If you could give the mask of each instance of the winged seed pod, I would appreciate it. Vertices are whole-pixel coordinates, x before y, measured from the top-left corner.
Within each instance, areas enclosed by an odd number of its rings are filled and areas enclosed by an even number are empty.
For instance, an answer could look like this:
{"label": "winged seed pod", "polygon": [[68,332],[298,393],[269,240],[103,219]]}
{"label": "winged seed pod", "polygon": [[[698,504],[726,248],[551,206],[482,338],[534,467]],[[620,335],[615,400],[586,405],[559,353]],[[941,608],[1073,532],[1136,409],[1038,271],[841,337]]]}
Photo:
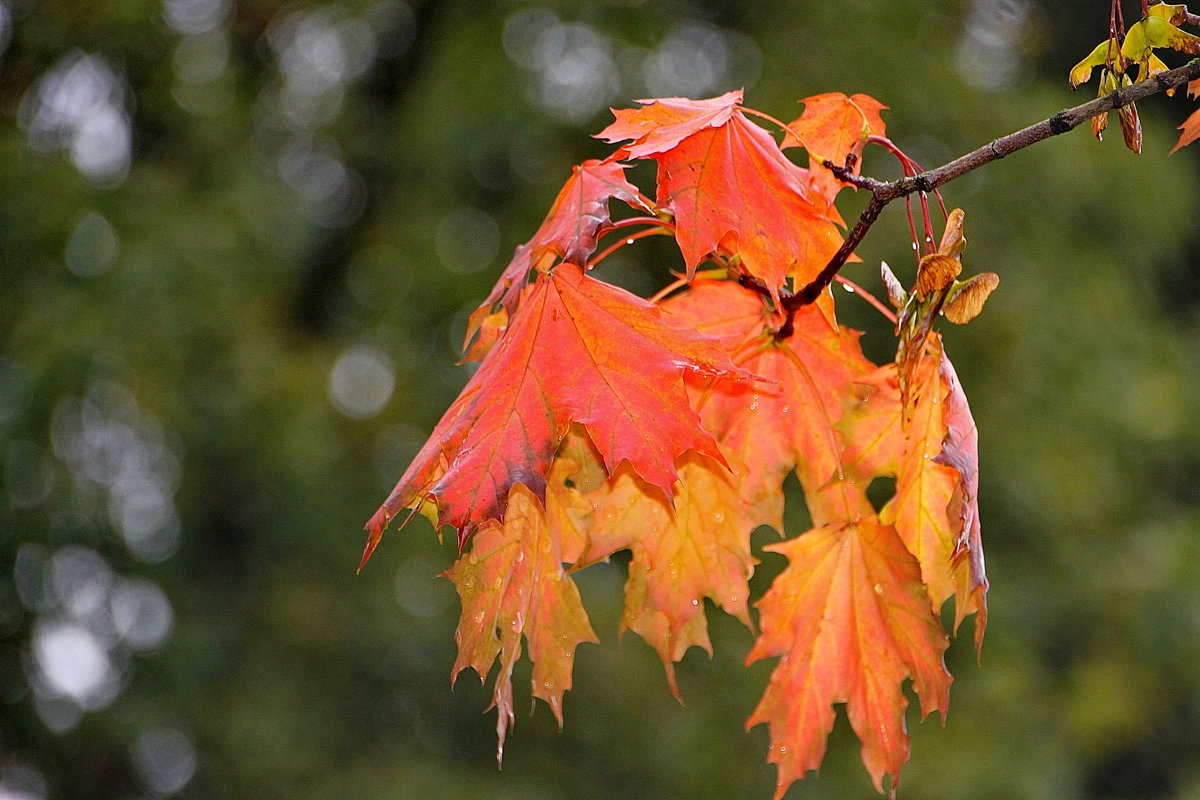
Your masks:
{"label": "winged seed pod", "polygon": [[898,310],[904,307],[907,301],[907,294],[903,288],[899,280],[891,270],[888,264],[884,261],[882,261],[880,271],[889,301],[893,307]]}
{"label": "winged seed pod", "polygon": [[977,275],[962,284],[961,288],[951,294],[942,307],[942,311],[947,320],[955,324],[966,324],[980,313],[988,297],[999,284],[999,276],[990,272]]}
{"label": "winged seed pod", "polygon": [[934,253],[921,258],[913,291],[918,300],[923,302],[931,292],[942,290],[950,286],[962,270],[962,264],[958,258],[942,253]]}
{"label": "winged seed pod", "polygon": [[1126,146],[1132,152],[1140,154],[1142,150],[1143,135],[1139,116],[1135,105],[1131,103],[1118,109],[1118,118]]}
{"label": "winged seed pod", "polygon": [[948,214],[944,231],[939,244],[938,252],[943,255],[950,256],[959,260],[965,247],[965,237],[963,231],[965,214],[961,208],[955,208]]}

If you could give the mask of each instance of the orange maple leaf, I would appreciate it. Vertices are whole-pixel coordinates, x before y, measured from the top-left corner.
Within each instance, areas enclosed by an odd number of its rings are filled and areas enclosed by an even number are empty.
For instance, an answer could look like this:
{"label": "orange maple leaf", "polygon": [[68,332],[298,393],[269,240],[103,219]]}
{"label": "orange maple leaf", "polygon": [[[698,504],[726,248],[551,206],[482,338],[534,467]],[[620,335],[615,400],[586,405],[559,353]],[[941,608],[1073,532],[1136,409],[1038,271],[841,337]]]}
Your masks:
{"label": "orange maple leaf", "polygon": [[[704,425],[715,436],[740,477],[743,496],[754,505],[755,519],[782,530],[782,480],[793,468],[801,483],[815,530],[773,548],[796,561],[761,601],[763,633],[751,657],[783,656],[776,675],[751,723],[772,723],[773,761],[780,765],[781,790],[821,760],[836,701],[860,705],[849,712],[864,749],[864,759],[878,786],[886,773],[895,780],[908,753],[901,685],[906,676],[932,689],[922,695],[944,712],[949,681],[940,659],[946,640],[936,612],[948,595],[957,593],[959,618],[978,610],[977,643],[986,612],[974,493],[974,430],[965,401],[950,413],[951,396],[961,397],[961,388],[940,368],[942,353],[932,345],[921,370],[910,377],[913,410],[906,420],[894,364],[876,371],[860,350],[857,333],[836,325],[830,309],[810,305],[795,313],[793,335],[780,343],[770,334],[777,321],[758,295],[731,282],[700,279],[663,306],[674,318],[722,337],[735,362],[774,384],[705,386],[692,392]],[[880,522],[865,489],[879,475],[898,476],[896,497],[885,508],[897,525]],[[920,649],[869,675],[858,676],[879,648],[910,646]],[[862,562],[805,562],[814,548],[835,552],[836,547],[859,548]],[[806,621],[767,630],[771,613]],[[874,613],[875,591],[888,591],[890,599]],[[820,637],[807,627],[823,619]],[[978,574],[970,558],[978,553]],[[852,641],[855,629],[866,639]]]}
{"label": "orange maple leaf", "polygon": [[843,410],[854,382],[874,367],[862,354],[857,332],[832,324],[828,299],[802,308],[793,316],[794,334],[782,343],[773,340],[771,322],[775,321],[759,295],[730,281],[696,280],[688,291],[666,301],[663,308],[674,320],[722,337],[738,365],[772,383],[705,385],[696,401],[704,428],[714,434],[739,471],[742,495],[752,504],[757,524],[768,524],[782,532],[783,479],[795,468],[807,494],[815,498],[831,480],[842,477],[840,439],[833,429]]}
{"label": "orange maple leaf", "polygon": [[911,676],[925,716],[935,709],[945,715],[951,678],[941,661],[948,640],[921,589],[919,567],[894,530],[871,515],[849,524],[824,526],[766,549],[786,555],[790,563],[759,603],[762,633],[747,657],[747,663],[771,656],[781,657],[763,697],[746,726],[767,723],[771,739],[769,761],[778,765],[776,799],[782,796],[791,783],[820,765],[835,717],[831,703],[845,702],[850,723],[862,743],[862,758],[878,790],[883,791],[883,775],[890,775],[894,787],[910,750],[903,717],[907,704],[901,683]]}
{"label": "orange maple leaf", "polygon": [[575,583],[562,569],[567,552],[560,532],[548,522],[546,512],[527,486],[515,483],[509,493],[505,522],[490,521],[477,532],[470,550],[444,574],[454,583],[463,607],[455,639],[459,648],[451,679],[470,666],[484,681],[498,657],[502,666],[495,679],[492,706],[497,709],[498,760],[502,760],[506,734],[514,721],[512,671],[521,654],[521,637],[525,637],[533,667],[532,694],[548,703],[562,727],[562,695],[571,687],[574,649],[582,642],[597,642]]}
{"label": "orange maple leaf", "polygon": [[701,262],[714,253],[740,257],[741,270],[758,278],[774,293],[789,277],[806,284],[821,270],[841,244],[841,236],[822,199],[819,206],[810,195],[807,172],[790,162],[767,132],[750,121],[740,109],[741,92],[733,92],[711,100],[690,101],[677,98],[644,102],[643,107],[615,112],[617,120],[597,136],[610,142],[634,139],[620,151],[628,158],[654,158],[658,163],[657,203],[675,214],[676,235],[690,280]]}
{"label": "orange maple leaf", "polygon": [[520,482],[540,498],[544,496],[546,470],[572,421],[584,426],[610,473],[624,459],[648,482],[661,488],[669,497],[676,479],[675,458],[690,448],[724,462],[719,449],[688,404],[683,381],[686,372],[739,380],[752,376],[733,367],[718,340],[666,323],[656,306],[625,291],[586,276],[578,266],[566,262],[524,290],[520,309],[506,332],[459,395],[387,499],[367,525],[370,534],[364,558],[369,557],[387,525],[400,509],[429,500],[436,501],[438,522],[456,527],[461,544],[484,521],[503,518],[509,488]]}
{"label": "orange maple leaf", "polygon": [[679,481],[674,486],[674,503],[627,468],[617,469],[603,489],[587,496],[596,511],[583,563],[598,560],[626,547],[633,550],[626,585],[622,630],[633,629],[655,648],[663,662],[672,692],[679,697],[673,666],[693,644],[711,653],[703,603],[706,597],[751,628],[748,581],[756,562],[750,553],[750,535],[756,526],[728,468],[697,452],[688,452],[678,460]]}
{"label": "orange maple leaf", "polygon": [[842,464],[860,484],[885,475],[896,478],[896,493],[879,514],[883,522],[893,525],[908,550],[918,560],[933,612],[938,613],[947,598],[956,596],[956,629],[969,614],[978,613],[975,630],[976,649],[980,648],[986,625],[986,581],[977,504],[977,432],[958,379],[937,334],[929,334],[925,352],[913,362],[910,380],[912,403],[906,416],[895,364],[887,364],[860,382],[855,401],[837,426],[848,444]]}
{"label": "orange maple leaf", "polygon": [[[1169,152],[1170,154],[1190,144],[1200,137],[1200,108],[1191,114],[1179,127],[1182,132],[1176,144]],[[1189,84],[1189,94],[1191,89]]]}
{"label": "orange maple leaf", "polygon": [[802,115],[788,125],[788,132],[780,146],[784,148],[797,145],[803,146],[810,156],[810,185],[831,204],[840,190],[849,184],[840,181],[822,165],[826,159],[837,166],[847,166],[847,156],[856,156],[851,168],[854,174],[860,174],[862,151],[870,135],[885,136],[886,127],[879,113],[888,107],[866,94],[847,95],[840,93],[828,93],[808,97],[801,101],[805,106]]}

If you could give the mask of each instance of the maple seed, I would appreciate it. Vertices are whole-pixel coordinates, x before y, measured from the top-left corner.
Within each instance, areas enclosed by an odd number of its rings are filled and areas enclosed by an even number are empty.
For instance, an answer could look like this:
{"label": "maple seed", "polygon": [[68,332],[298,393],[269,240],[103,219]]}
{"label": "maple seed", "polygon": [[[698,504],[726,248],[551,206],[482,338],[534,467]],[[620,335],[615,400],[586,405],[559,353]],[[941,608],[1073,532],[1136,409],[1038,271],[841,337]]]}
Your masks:
{"label": "maple seed", "polygon": [[999,284],[999,276],[994,273],[982,273],[965,282],[958,290],[949,296],[942,308],[945,317],[954,324],[965,324],[975,318],[982,310],[984,304],[991,293]]}
{"label": "maple seed", "polygon": [[931,292],[943,290],[949,286],[962,271],[961,261],[956,257],[940,253],[928,255],[921,259],[913,292],[919,301],[924,302]]}
{"label": "maple seed", "polygon": [[903,308],[907,301],[907,294],[903,288],[899,280],[892,271],[886,262],[881,262],[881,275],[889,301],[894,308],[899,309]]}
{"label": "maple seed", "polygon": [[955,208],[948,214],[944,231],[939,244],[938,253],[960,259],[965,246],[965,237],[964,232],[965,214],[961,208]]}

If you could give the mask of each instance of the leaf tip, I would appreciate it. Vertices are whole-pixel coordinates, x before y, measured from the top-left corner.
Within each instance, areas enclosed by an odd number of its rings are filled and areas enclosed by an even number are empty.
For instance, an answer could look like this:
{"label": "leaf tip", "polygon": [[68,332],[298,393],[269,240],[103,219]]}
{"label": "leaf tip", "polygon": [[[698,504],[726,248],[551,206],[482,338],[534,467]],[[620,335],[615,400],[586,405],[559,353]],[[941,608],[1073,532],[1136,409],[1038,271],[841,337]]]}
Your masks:
{"label": "leaf tip", "polygon": [[386,507],[382,507],[375,512],[364,528],[368,531],[368,537],[360,563],[356,570],[356,574],[360,574],[381,540],[383,533],[390,521],[391,517]]}

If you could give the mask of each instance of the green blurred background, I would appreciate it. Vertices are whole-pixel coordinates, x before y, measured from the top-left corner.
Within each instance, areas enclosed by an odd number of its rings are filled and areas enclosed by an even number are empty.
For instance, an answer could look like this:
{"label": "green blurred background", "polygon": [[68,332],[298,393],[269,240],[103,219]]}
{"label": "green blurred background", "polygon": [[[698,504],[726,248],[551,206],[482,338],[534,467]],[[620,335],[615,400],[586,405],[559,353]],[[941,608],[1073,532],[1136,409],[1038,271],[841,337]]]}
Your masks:
{"label": "green blurred background", "polygon": [[[354,576],[367,520],[468,375],[456,362],[464,323],[516,246],[533,232],[573,162],[606,152],[590,135],[608,123],[607,107],[651,95],[710,96],[744,84],[749,105],[789,119],[800,97],[825,91],[868,92],[889,105],[889,134],[928,167],[1090,97],[1066,90],[1066,70],[1106,34],[1108,2],[1045,0],[439,2],[360,0],[287,4],[273,0],[0,0],[0,799],[118,798],[769,798],[775,785],[763,728],[742,732],[772,664],[742,668],[750,634],[712,609],[716,657],[693,650],[678,668],[684,706],[671,699],[654,653],[634,635],[617,642],[622,566],[593,566],[578,576],[602,644],[581,647],[561,734],[547,708],[520,715],[498,772],[489,694],[470,672],[449,688],[458,600],[440,573],[456,555],[422,520],[385,540],[363,575]],[[1200,403],[1200,258],[1195,151],[1166,156],[1188,101],[1145,102],[1146,156],[1079,131],[1015,155],[946,186],[947,203],[967,209],[967,271],[997,271],[1003,283],[980,319],[946,335],[981,430],[981,501],[991,590],[989,636],[976,666],[967,628],[947,656],[956,677],[948,723],[910,721],[914,752],[900,791],[910,798],[1200,798],[1200,438],[1192,419]],[[789,798],[864,797],[874,794],[843,718],[820,774],[792,787]],[[880,259],[911,281],[913,264],[901,208],[890,208],[846,274],[874,289]],[[659,288],[674,254],[649,244],[611,259],[604,276],[642,293]],[[887,323],[849,295],[841,305],[876,358],[893,348]],[[892,178],[894,165],[869,152],[866,172]],[[518,706],[528,701],[526,667],[517,670]]]}

